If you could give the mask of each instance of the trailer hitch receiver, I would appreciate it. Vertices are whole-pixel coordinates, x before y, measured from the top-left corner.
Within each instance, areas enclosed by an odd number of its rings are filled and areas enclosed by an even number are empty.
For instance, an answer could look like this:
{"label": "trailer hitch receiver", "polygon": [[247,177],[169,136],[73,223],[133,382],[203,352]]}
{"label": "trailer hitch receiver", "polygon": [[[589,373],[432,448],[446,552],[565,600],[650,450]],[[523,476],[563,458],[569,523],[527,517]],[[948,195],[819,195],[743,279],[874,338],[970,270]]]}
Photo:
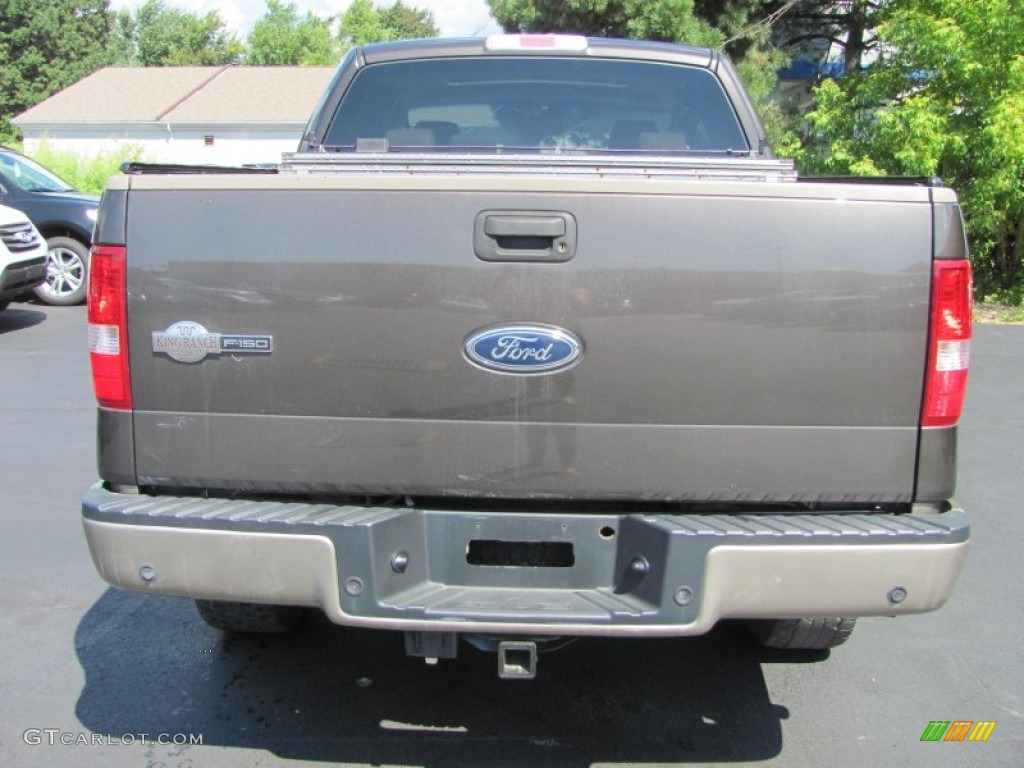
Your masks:
{"label": "trailer hitch receiver", "polygon": [[515,679],[532,680],[536,677],[537,655],[537,644],[533,641],[501,641],[498,646],[498,676],[503,679]]}

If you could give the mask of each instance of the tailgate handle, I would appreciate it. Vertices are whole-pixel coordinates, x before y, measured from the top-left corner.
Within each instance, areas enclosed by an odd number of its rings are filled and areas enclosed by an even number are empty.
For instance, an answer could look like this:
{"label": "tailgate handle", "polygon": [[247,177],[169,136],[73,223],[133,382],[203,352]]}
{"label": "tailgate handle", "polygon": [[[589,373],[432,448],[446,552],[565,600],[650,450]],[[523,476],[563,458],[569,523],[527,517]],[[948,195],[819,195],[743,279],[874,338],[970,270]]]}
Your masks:
{"label": "tailgate handle", "polygon": [[478,213],[474,224],[474,250],[479,259],[491,262],[547,262],[560,263],[568,261],[574,257],[576,249],[576,220],[571,214],[564,212],[491,210]]}
{"label": "tailgate handle", "polygon": [[505,215],[490,215],[485,218],[484,232],[488,235],[494,237],[508,236],[515,237],[554,238],[565,234],[566,226],[563,218],[553,216],[547,217],[513,216]]}

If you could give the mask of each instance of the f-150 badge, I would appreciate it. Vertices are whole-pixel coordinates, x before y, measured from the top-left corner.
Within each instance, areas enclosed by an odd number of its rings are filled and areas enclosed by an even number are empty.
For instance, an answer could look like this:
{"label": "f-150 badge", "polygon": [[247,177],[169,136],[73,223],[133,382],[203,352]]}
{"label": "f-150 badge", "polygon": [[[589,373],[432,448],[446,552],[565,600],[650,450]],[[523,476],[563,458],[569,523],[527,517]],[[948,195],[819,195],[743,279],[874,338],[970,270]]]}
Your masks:
{"label": "f-150 badge", "polygon": [[273,350],[273,339],[271,335],[209,333],[201,324],[190,321],[181,321],[173,324],[164,331],[152,332],[152,344],[154,353],[162,353],[179,362],[194,363],[203,360],[207,355],[230,354],[270,354]]}
{"label": "f-150 badge", "polygon": [[567,330],[553,326],[533,325],[524,325],[503,326],[480,330],[466,339],[464,349],[467,359],[476,366],[492,371],[524,375],[556,372],[571,365],[579,359],[583,350],[582,342],[576,335]]}

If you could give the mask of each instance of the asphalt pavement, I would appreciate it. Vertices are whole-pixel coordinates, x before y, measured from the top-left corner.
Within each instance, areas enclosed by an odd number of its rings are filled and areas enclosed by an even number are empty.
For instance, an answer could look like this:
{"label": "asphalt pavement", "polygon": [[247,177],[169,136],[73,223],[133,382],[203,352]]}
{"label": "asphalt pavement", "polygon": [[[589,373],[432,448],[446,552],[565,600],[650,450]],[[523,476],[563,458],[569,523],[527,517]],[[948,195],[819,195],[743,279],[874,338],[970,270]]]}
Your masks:
{"label": "asphalt pavement", "polygon": [[[458,659],[432,667],[404,655],[401,635],[345,629],[313,615],[290,635],[260,638],[226,637],[203,625],[189,601],[137,595],[108,588],[93,570],[80,525],[79,498],[95,478],[94,409],[88,366],[84,309],[16,303],[0,315],[0,638],[3,692],[0,702],[0,766],[214,766],[346,765],[563,767],[746,764],[792,766],[1024,766],[1024,662],[1020,651],[1024,622],[1024,396],[1024,327],[984,325],[976,328],[968,402],[960,433],[958,498],[972,517],[972,543],[966,569],[951,602],[937,613],[893,619],[863,619],[846,646],[809,658],[756,648],[739,626],[725,624],[701,638],[641,641],[588,639],[541,657],[537,681],[499,681],[493,657],[463,646]],[[933,721],[996,721],[987,742],[921,742],[926,727]]]}

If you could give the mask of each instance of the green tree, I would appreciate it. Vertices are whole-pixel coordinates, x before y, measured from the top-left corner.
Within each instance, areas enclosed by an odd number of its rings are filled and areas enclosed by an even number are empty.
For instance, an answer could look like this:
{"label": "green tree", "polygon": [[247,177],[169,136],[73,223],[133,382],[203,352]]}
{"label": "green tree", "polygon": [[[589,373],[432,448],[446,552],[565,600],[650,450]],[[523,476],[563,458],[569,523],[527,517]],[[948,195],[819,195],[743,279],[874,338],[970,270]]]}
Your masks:
{"label": "green tree", "polygon": [[7,142],[16,140],[16,132],[9,121],[18,114],[106,64],[106,48],[109,36],[110,18],[107,0],[0,0],[0,140]]}
{"label": "green tree", "polygon": [[398,0],[392,5],[379,10],[373,7],[371,0],[354,0],[340,18],[339,38],[344,47],[418,37],[435,37],[438,33],[432,14],[428,11],[409,6]]}
{"label": "green tree", "polygon": [[[865,56],[870,57],[879,44],[872,34],[879,10],[889,4],[890,0],[696,0],[696,12],[732,37],[736,31],[769,31],[775,44],[789,51],[815,43],[838,47],[843,51],[845,70],[850,73],[859,69]],[[741,34],[738,40],[730,45],[729,52],[735,56],[743,44]]]}
{"label": "green tree", "polygon": [[108,64],[114,66],[132,66],[135,62],[135,53],[137,22],[130,10],[122,9],[112,16],[112,24],[108,54]]}
{"label": "green tree", "polygon": [[201,15],[167,5],[163,0],[147,0],[133,16],[124,12],[117,17],[114,53],[122,64],[148,66],[216,66],[240,62],[245,50],[244,45],[226,28],[226,24],[217,10]]}
{"label": "green tree", "polygon": [[694,0],[488,0],[492,15],[509,32],[564,32],[594,37],[637,38],[697,44],[721,45],[725,39],[710,26],[694,16]]}
{"label": "green tree", "polygon": [[400,0],[396,0],[393,5],[380,9],[379,14],[384,27],[390,31],[395,40],[437,37],[439,33],[435,23],[433,15],[429,10],[417,8],[407,5]]}
{"label": "green tree", "polygon": [[330,31],[330,20],[318,17],[308,11],[304,18],[300,16],[294,3],[277,0],[266,0],[267,12],[254,25],[248,37],[248,48],[245,58],[246,64],[263,65],[328,65],[337,63],[339,56],[339,48]]}
{"label": "green tree", "polygon": [[829,4],[822,0],[487,0],[493,16],[509,32],[566,32],[598,37],[636,38],[680,43],[724,49],[735,59],[741,58],[751,46],[766,46],[774,25],[801,3],[811,6]]}
{"label": "green tree", "polygon": [[394,39],[391,33],[384,25],[379,13],[373,6],[371,0],[354,0],[340,18],[339,39],[346,48],[352,46],[385,41]]}
{"label": "green tree", "polygon": [[[860,69],[865,58],[872,56],[877,47],[877,41],[873,35],[877,15],[891,0],[762,0],[754,10],[771,23],[775,43],[789,51],[815,42],[835,46],[843,51],[845,71],[855,71]],[[748,24],[749,13],[744,13],[743,8],[752,4],[741,0],[697,0],[699,12],[706,19],[717,17],[716,25],[724,28],[729,24]]]}
{"label": "green tree", "polygon": [[827,79],[815,91],[816,108],[807,116],[810,129],[802,167],[838,174],[940,176],[960,191],[970,232],[979,294],[1019,304],[1024,297],[1024,23],[1024,0],[893,0],[881,13],[877,30],[880,58],[872,64],[837,81]]}

